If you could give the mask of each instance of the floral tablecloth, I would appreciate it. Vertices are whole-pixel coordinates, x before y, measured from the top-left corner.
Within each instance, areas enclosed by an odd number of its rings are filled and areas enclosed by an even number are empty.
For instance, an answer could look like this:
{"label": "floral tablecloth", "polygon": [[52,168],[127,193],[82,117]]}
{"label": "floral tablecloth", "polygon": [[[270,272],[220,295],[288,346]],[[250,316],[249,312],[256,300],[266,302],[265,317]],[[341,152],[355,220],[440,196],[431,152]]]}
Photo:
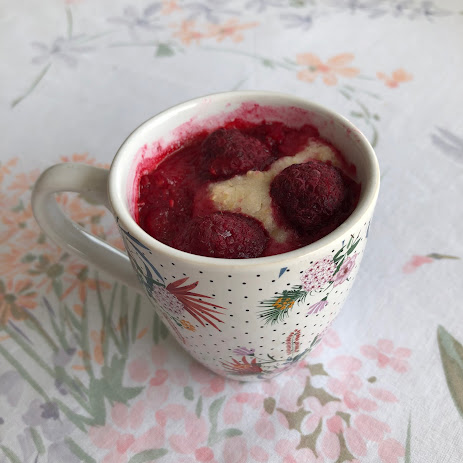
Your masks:
{"label": "floral tablecloth", "polygon": [[[24,463],[263,462],[308,462],[459,463],[463,462],[463,248],[462,244],[463,154],[463,13],[460,1],[384,0],[138,0],[7,2],[1,3],[0,185],[0,462]],[[218,377],[196,364],[173,340],[145,300],[105,274],[66,253],[44,237],[33,219],[30,202],[31,187],[41,170],[54,163],[73,161],[107,166],[124,138],[140,123],[169,106],[200,95],[236,89],[264,89],[292,93],[328,106],[349,118],[371,139],[382,168],[382,189],[365,256],[356,284],[340,316],[314,351],[297,368],[269,382],[243,384]],[[122,244],[115,226],[105,210],[74,195],[61,195],[58,202],[78,222],[115,245]]]}

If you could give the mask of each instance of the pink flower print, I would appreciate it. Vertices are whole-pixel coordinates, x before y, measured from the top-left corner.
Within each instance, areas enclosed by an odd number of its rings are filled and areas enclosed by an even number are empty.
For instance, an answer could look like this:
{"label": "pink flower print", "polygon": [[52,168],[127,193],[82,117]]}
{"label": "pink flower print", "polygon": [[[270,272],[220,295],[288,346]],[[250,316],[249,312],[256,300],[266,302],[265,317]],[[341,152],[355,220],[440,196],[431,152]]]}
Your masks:
{"label": "pink flower print", "polygon": [[[202,417],[198,418],[194,413],[187,411],[185,406],[178,404],[171,404],[156,412],[155,417],[160,426],[164,427],[170,447],[176,452],[185,455],[194,455],[197,461],[204,462],[215,462],[213,450],[206,446],[209,431],[207,421]],[[169,422],[175,422],[170,425]]]}
{"label": "pink flower print", "polygon": [[151,355],[153,364],[158,368],[162,367],[165,363],[167,359],[167,352],[163,346],[159,345],[155,345],[152,349]]}
{"label": "pink flower print", "polygon": [[391,431],[390,427],[385,423],[369,415],[362,414],[356,416],[351,424],[351,427],[346,428],[343,433],[347,445],[352,454],[358,457],[366,456],[368,451],[366,441],[374,442],[379,444],[378,453],[382,462],[398,462],[394,459],[388,460],[383,458],[389,450],[390,444],[391,456],[399,456],[404,449],[398,442],[393,439],[384,439],[386,434]]}
{"label": "pink flower print", "polygon": [[328,363],[328,369],[333,370],[338,374],[333,376],[328,380],[327,387],[332,393],[338,396],[342,396],[348,392],[354,390],[362,389],[363,383],[359,376],[355,373],[362,367],[362,362],[357,358],[350,356],[338,356]]}
{"label": "pink flower print", "polygon": [[408,361],[406,360],[411,354],[411,350],[407,348],[398,348],[394,349],[394,345],[392,341],[383,339],[377,341],[377,346],[366,345],[361,347],[360,350],[363,355],[368,358],[377,361],[377,366],[380,368],[384,368],[388,366],[400,373],[404,373],[408,371],[409,367]]}
{"label": "pink flower print", "polygon": [[331,328],[326,331],[321,340],[321,341],[310,354],[310,357],[313,358],[319,357],[322,353],[325,347],[329,347],[330,348],[335,349],[341,346],[341,342],[338,335],[334,329]]}
{"label": "pink flower print", "polygon": [[323,289],[326,284],[332,280],[333,274],[336,268],[335,264],[331,258],[325,258],[313,264],[310,268],[305,271],[301,277],[302,288],[308,292],[315,291],[319,291]]}
{"label": "pink flower print", "polygon": [[190,370],[191,376],[195,381],[203,385],[201,389],[201,394],[205,397],[212,397],[224,391],[225,387],[225,380],[224,378],[213,373],[206,369],[196,362],[193,362],[190,366]]}
{"label": "pink flower print", "polygon": [[373,417],[369,415],[362,414],[355,417],[354,422],[354,427],[359,431],[363,438],[370,441],[376,442],[380,442],[384,439],[384,434],[391,432],[390,427],[385,423],[380,421]]}
{"label": "pink flower print", "polygon": [[129,375],[131,379],[138,383],[145,383],[148,379],[150,372],[148,363],[145,359],[141,358],[137,358],[133,360],[128,364],[128,369]]}
{"label": "pink flower print", "polygon": [[303,434],[309,434],[313,433],[319,424],[320,420],[321,420],[325,417],[332,417],[339,409],[339,401],[332,401],[322,405],[316,397],[312,396],[305,399],[303,403],[306,410],[311,411],[309,415],[305,417],[301,424],[301,430]]}
{"label": "pink flower print", "polygon": [[378,454],[381,459],[382,463],[398,463],[399,459],[400,458],[405,456],[405,451],[404,446],[394,439],[390,438],[380,442],[378,450]]}
{"label": "pink flower print", "polygon": [[222,453],[222,457],[221,462],[226,463],[248,463],[248,452],[246,440],[243,436],[237,436],[226,440],[223,447]]}
{"label": "pink flower print", "polygon": [[424,256],[414,255],[409,262],[408,262],[402,267],[403,272],[408,274],[412,273],[419,267],[425,264],[434,262],[432,258],[428,256]]}
{"label": "pink flower print", "polygon": [[315,457],[314,453],[309,449],[305,448],[297,450],[297,448],[299,445],[300,439],[297,437],[290,439],[281,439],[277,441],[275,446],[275,450],[278,455],[282,457],[282,463],[323,463],[324,459],[320,457],[319,458]]}
{"label": "pink flower print", "polygon": [[138,437],[136,432],[143,424],[145,412],[145,405],[143,401],[139,401],[133,405],[130,409],[125,405],[120,403],[115,404],[111,410],[111,414],[112,424],[108,424],[102,427],[93,427],[89,429],[89,435],[91,440],[98,448],[111,450],[103,458],[102,463],[126,463],[134,455],[144,450],[163,447],[165,437],[163,427],[158,425],[152,427]]}
{"label": "pink flower print", "polygon": [[253,446],[250,450],[250,454],[252,458],[256,461],[260,463],[265,463],[269,461],[269,456],[268,452],[261,447],[259,446]]}
{"label": "pink flower print", "polygon": [[231,396],[226,403],[223,412],[223,419],[226,424],[235,424],[241,421],[243,414],[244,408],[246,405],[249,406],[255,410],[262,409],[262,406],[265,396],[261,394],[256,393],[252,393],[240,392],[235,395]]}
{"label": "pink flower print", "polygon": [[337,286],[345,282],[348,278],[355,265],[355,262],[358,254],[356,253],[351,256],[347,258],[339,270],[334,277],[334,286]]}
{"label": "pink flower print", "polygon": [[309,306],[309,311],[308,309],[307,315],[314,314],[316,314],[322,311],[326,305],[328,305],[327,297],[325,297],[325,298],[318,302]]}
{"label": "pink flower print", "polygon": [[275,427],[272,421],[267,413],[264,413],[255,424],[254,428],[258,436],[264,439],[271,440],[275,439]]}
{"label": "pink flower print", "polygon": [[360,410],[368,411],[369,412],[377,410],[378,406],[377,403],[370,399],[366,398],[359,397],[357,394],[352,391],[347,391],[343,397],[343,401],[349,410],[357,411]]}

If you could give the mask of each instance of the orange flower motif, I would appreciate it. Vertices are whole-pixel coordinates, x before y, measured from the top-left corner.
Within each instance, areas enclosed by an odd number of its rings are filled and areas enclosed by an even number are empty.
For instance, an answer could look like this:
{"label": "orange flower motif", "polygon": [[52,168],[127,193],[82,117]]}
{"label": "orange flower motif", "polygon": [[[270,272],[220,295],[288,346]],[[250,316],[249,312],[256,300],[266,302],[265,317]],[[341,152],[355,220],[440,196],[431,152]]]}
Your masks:
{"label": "orange flower motif", "polygon": [[242,41],[244,37],[240,31],[255,27],[259,24],[256,22],[248,23],[244,24],[240,24],[236,18],[230,19],[222,25],[216,25],[214,24],[209,26],[209,31],[206,37],[216,38],[218,42],[220,42],[227,38],[231,38],[233,42],[237,43]]}
{"label": "orange flower motif", "polygon": [[10,159],[4,163],[0,163],[0,183],[4,181],[5,175],[6,175],[11,173],[11,168],[15,166],[16,166],[17,163],[19,158],[15,156],[15,158]]}
{"label": "orange flower motif", "polygon": [[89,271],[88,267],[80,263],[77,263],[70,266],[69,270],[73,275],[66,275],[63,279],[66,281],[71,283],[70,285],[63,294],[61,298],[64,299],[77,288],[80,300],[83,302],[86,300],[87,290],[96,290],[98,283],[101,289],[108,289],[112,286],[108,283],[100,280],[98,282],[94,279],[89,278],[88,275]]}
{"label": "orange flower motif", "polygon": [[196,330],[195,328],[189,321],[185,320],[180,320],[181,325],[186,329],[193,332]]}
{"label": "orange flower motif", "polygon": [[395,88],[399,86],[400,83],[408,82],[413,80],[413,76],[405,71],[403,68],[393,71],[391,76],[386,75],[386,74],[381,72],[377,72],[377,77],[385,82],[385,85],[391,88]]}
{"label": "orange flower motif", "polygon": [[90,331],[90,336],[94,344],[94,351],[93,349],[94,360],[100,365],[102,365],[104,361],[103,342],[104,344],[105,334],[103,330],[98,331],[94,330]]}
{"label": "orange flower motif", "polygon": [[27,318],[27,309],[34,309],[37,305],[36,299],[37,294],[33,289],[33,285],[30,279],[21,279],[17,281],[11,279],[6,283],[2,280],[0,280],[0,326],[5,325],[10,319],[17,320],[23,320]]}
{"label": "orange flower motif", "polygon": [[199,43],[200,40],[206,36],[195,29],[195,21],[183,21],[180,26],[179,30],[172,35],[179,38],[184,45],[189,45],[193,42]]}
{"label": "orange flower motif", "polygon": [[297,76],[299,80],[313,83],[320,74],[324,83],[331,86],[336,85],[338,81],[338,76],[353,78],[359,74],[359,69],[348,66],[354,58],[354,54],[346,53],[337,55],[331,58],[325,63],[324,63],[315,55],[311,53],[297,54],[297,64],[308,66],[306,68],[298,72]]}
{"label": "orange flower motif", "polygon": [[181,10],[180,6],[178,5],[177,1],[173,0],[164,0],[163,2],[163,6],[161,12],[161,14],[167,15],[177,10]]}
{"label": "orange flower motif", "polygon": [[0,254],[0,274],[4,276],[14,276],[26,273],[29,269],[31,264],[25,258],[25,250],[21,247],[16,245],[16,242],[12,242],[9,249],[5,249],[6,252]]}
{"label": "orange flower motif", "polygon": [[41,172],[37,169],[30,172],[23,172],[15,175],[13,180],[10,184],[8,188],[9,190],[13,190],[22,194],[27,192],[27,191],[32,189],[32,187],[39,176]]}
{"label": "orange flower motif", "polygon": [[106,210],[101,206],[92,206],[87,203],[77,196],[68,194],[63,194],[58,196],[57,201],[62,207],[65,213],[82,226],[89,226],[90,229],[94,228],[98,231],[98,225],[102,218],[106,214]]}
{"label": "orange flower motif", "polygon": [[79,154],[75,153],[70,156],[61,156],[60,158],[62,162],[68,162],[83,163],[94,166],[108,169],[111,165],[107,163],[98,163],[95,158],[89,156],[89,154],[87,153]]}

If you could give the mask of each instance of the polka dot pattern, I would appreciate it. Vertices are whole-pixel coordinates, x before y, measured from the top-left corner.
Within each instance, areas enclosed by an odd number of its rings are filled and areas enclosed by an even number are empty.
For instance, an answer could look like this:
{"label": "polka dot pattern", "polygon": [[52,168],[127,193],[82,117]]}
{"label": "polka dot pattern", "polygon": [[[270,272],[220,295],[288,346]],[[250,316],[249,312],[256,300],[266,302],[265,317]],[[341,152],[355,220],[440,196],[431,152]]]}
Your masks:
{"label": "polka dot pattern", "polygon": [[[197,360],[215,372],[243,381],[249,381],[270,378],[288,369],[312,350],[338,314],[348,294],[360,264],[365,244],[366,224],[354,234],[360,239],[353,251],[347,257],[347,240],[331,244],[329,249],[297,261],[273,266],[259,266],[258,270],[244,268],[234,271],[229,267],[223,272],[212,266],[186,266],[181,261],[175,262],[145,254],[156,270],[151,272],[151,278],[156,275],[158,284],[146,285],[146,275],[139,275],[155,308],[161,315],[164,322],[178,342]],[[334,259],[340,249],[346,256],[345,260],[355,254],[356,258],[347,278],[335,287],[332,280],[337,266]],[[130,257],[137,262],[136,268],[144,268],[144,258],[132,252]],[[265,311],[270,311],[272,318],[261,317]]]}

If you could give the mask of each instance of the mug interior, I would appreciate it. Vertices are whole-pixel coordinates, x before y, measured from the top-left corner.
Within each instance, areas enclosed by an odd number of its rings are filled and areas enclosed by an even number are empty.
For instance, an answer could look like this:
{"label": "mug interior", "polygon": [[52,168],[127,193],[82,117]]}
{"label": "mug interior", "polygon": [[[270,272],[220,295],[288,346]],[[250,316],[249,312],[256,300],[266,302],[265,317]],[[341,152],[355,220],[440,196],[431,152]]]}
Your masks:
{"label": "mug interior", "polygon": [[[305,254],[328,244],[360,220],[375,203],[379,188],[379,167],[374,151],[365,137],[355,126],[342,116],[319,105],[293,96],[269,92],[249,92],[243,91],[216,94],[196,99],[170,108],[145,122],[128,137],[119,150],[112,164],[109,180],[109,197],[114,213],[135,237],[152,249],[172,254],[179,258],[211,263],[230,265],[230,259],[221,259],[192,255],[169,247],[150,236],[137,224],[135,206],[138,193],[138,178],[148,168],[154,168],[162,159],[162,154],[167,150],[172,151],[202,131],[210,132],[237,118],[244,119],[252,123],[270,122],[282,122],[291,127],[298,128],[305,124],[313,125],[319,130],[320,136],[328,141],[341,152],[346,161],[355,166],[355,180],[361,183],[361,193],[357,207],[345,222],[327,236],[307,246],[285,254],[298,255]],[[251,259],[233,259],[234,265],[248,265],[253,261],[270,263],[271,260],[281,260],[281,255]]]}

